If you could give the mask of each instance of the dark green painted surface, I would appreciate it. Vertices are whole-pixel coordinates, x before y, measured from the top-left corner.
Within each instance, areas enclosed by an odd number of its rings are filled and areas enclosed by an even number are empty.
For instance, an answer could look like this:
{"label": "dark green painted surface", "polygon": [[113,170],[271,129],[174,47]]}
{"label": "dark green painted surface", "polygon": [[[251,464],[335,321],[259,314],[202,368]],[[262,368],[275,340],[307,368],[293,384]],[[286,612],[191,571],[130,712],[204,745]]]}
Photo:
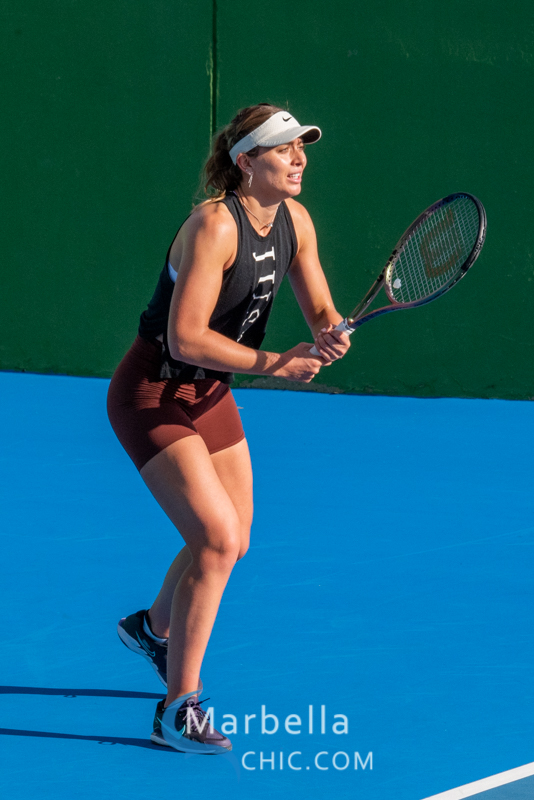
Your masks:
{"label": "dark green painted surface", "polygon": [[[465,190],[480,196],[488,211],[488,241],[474,271],[450,294],[425,308],[394,314],[363,327],[354,337],[351,354],[319,375],[316,388],[398,394],[529,398],[534,395],[530,369],[534,354],[531,233],[533,168],[530,150],[533,131],[534,10],[526,0],[514,4],[514,13],[499,0],[393,2],[273,2],[255,11],[241,0],[219,0],[217,7],[217,124],[226,123],[240,106],[264,100],[288,105],[299,120],[321,125],[325,138],[310,148],[302,198],[316,222],[321,255],[339,310],[347,313],[378,273],[399,235],[424,207],[452,191]],[[136,330],[138,315],[150,296],[171,236],[188,210],[207,148],[213,105],[210,68],[213,36],[213,2],[96,2],[65,0],[19,4],[11,0],[3,5],[4,118],[10,123],[1,156],[4,175],[2,329],[0,363],[1,368],[109,376]],[[276,306],[265,346],[282,350],[309,336],[287,286]]]}
{"label": "dark green painted surface", "polygon": [[[454,191],[469,191],[483,199],[489,216],[486,246],[472,273],[451,293],[426,308],[396,313],[368,324],[352,337],[353,350],[342,362],[323,371],[317,382],[346,391],[400,394],[528,398],[534,395],[532,368],[534,353],[532,263],[533,164],[530,151],[534,130],[534,13],[532,3],[518,2],[511,8],[498,0],[400,2],[393,0],[373,2],[291,3],[274,0],[243,30],[250,7],[242,0],[219,3],[219,121],[226,121],[239,106],[263,100],[288,105],[301,122],[321,125],[324,139],[308,149],[309,163],[301,197],[316,223],[322,260],[339,310],[347,314],[380,270],[400,234],[425,206]],[[275,349],[286,348],[308,335],[287,287],[276,307],[266,346]]]}
{"label": "dark green painted surface", "polygon": [[0,364],[1,368],[90,375],[110,375],[135,333],[138,317],[150,296],[170,238],[188,210],[199,179],[200,165],[209,148],[210,86],[209,65],[212,31],[211,0],[171,3],[161,0],[113,0],[52,0],[22,3],[8,0],[1,11],[3,83],[3,117],[9,124],[1,155],[7,189],[3,190],[2,231],[3,278]]}

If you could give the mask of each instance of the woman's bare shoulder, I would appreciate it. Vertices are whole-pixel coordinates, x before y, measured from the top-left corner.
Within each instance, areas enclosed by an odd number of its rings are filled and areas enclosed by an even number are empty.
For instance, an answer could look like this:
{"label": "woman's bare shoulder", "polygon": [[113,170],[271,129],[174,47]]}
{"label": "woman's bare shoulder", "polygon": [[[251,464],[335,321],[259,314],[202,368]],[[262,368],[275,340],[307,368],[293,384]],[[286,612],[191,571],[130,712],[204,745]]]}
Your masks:
{"label": "woman's bare shoulder", "polygon": [[297,236],[299,240],[306,235],[314,232],[314,226],[310,215],[306,208],[303,205],[292,198],[285,201],[293,222]]}
{"label": "woman's bare shoulder", "polygon": [[219,264],[225,269],[234,261],[237,248],[237,226],[231,214],[225,204],[219,201],[200,205],[195,208],[183,225],[171,248],[171,262],[176,272],[182,264],[183,254],[190,254],[186,257],[193,263],[198,255],[209,259],[213,265]]}
{"label": "woman's bare shoulder", "polygon": [[212,202],[203,203],[195,207],[184,225],[187,234],[202,232],[206,232],[210,235],[222,236],[235,234],[237,229],[235,221],[227,207],[223,202],[217,201]]}
{"label": "woman's bare shoulder", "polygon": [[309,213],[302,203],[299,202],[292,198],[290,198],[285,201],[294,223],[299,223],[303,225],[313,225],[310,214]]}

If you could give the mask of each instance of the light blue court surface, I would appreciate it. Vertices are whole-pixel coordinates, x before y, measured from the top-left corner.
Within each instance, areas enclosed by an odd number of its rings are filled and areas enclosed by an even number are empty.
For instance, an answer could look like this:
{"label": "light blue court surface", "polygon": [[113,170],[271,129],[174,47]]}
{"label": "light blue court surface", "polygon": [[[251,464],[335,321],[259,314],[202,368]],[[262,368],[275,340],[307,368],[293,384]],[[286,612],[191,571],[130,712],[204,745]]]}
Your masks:
{"label": "light blue court surface", "polygon": [[[151,722],[161,687],[150,668],[121,644],[115,632],[118,618],[149,605],[181,541],[140,480],[109,427],[105,413],[106,380],[0,373],[2,420],[2,673],[0,695],[1,796],[37,800],[153,800],[164,797],[262,800],[266,798],[421,800],[534,762],[533,618],[534,514],[532,454],[534,405],[527,402],[435,400],[236,390],[255,466],[256,513],[251,551],[236,567],[223,600],[201,675],[218,727],[236,717],[232,754],[215,757],[186,756],[150,745]],[[482,800],[523,800],[534,795],[532,776],[498,788],[485,788]]]}

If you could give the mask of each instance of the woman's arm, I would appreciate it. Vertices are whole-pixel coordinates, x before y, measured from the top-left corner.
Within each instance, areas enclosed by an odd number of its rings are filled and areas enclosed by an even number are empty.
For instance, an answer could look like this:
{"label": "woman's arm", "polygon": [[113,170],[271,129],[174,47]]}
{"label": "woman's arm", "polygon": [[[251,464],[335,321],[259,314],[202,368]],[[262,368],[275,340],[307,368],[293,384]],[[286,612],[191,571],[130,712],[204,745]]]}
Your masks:
{"label": "woman's arm", "polygon": [[350,346],[349,336],[345,333],[335,330],[335,326],[341,321],[342,317],[335,308],[327,282],[319,260],[316,235],[310,215],[302,205],[294,200],[287,200],[287,204],[294,224],[299,249],[289,271],[289,279],[299,305],[314,337],[317,349],[323,357],[329,361],[337,360],[345,354]]}
{"label": "woman's arm", "polygon": [[174,263],[178,274],[170,308],[168,331],[168,341],[171,356],[175,359],[207,368],[222,371],[234,371],[246,374],[270,375],[308,383],[324,364],[324,359],[309,355],[310,345],[302,343],[283,354],[257,350],[242,345],[210,329],[209,322],[220,293],[224,270],[233,263],[237,249],[237,228],[231,215],[223,204],[215,203],[200,208],[194,212],[184,225],[174,250],[180,253],[179,265]]}

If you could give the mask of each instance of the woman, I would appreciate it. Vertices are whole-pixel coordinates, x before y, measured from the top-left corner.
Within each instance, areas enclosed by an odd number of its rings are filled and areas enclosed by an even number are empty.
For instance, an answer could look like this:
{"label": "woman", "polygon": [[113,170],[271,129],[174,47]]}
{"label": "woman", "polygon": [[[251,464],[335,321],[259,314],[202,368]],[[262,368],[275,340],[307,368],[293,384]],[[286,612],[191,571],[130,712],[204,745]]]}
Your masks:
{"label": "woman", "polygon": [[[252,515],[252,475],[249,454],[239,415],[229,388],[233,372],[281,377],[291,381],[310,382],[321,368],[342,357],[350,346],[348,336],[334,330],[341,317],[335,309],[318,257],[315,233],[309,214],[294,198],[299,195],[306,158],[303,144],[317,141],[322,133],[314,126],[301,126],[288,112],[266,103],[243,109],[215,139],[213,152],[206,165],[206,191],[212,197],[193,210],[178,232],[170,248],[152,300],[140,320],[139,335],[112,378],[108,398],[108,414],[116,434],[138,468],[145,483],[183,537],[185,545],[171,565],[158,596],[148,611],[140,611],[119,621],[118,634],[127,647],[147,658],[167,688],[167,697],[157,705],[152,741],[186,752],[223,753],[232,748],[228,739],[212,728],[198,700],[201,691],[200,668],[226,583],[236,562],[247,552]],[[310,356],[311,343],[300,343],[284,354],[259,350],[274,297],[286,271],[320,356]]]}

